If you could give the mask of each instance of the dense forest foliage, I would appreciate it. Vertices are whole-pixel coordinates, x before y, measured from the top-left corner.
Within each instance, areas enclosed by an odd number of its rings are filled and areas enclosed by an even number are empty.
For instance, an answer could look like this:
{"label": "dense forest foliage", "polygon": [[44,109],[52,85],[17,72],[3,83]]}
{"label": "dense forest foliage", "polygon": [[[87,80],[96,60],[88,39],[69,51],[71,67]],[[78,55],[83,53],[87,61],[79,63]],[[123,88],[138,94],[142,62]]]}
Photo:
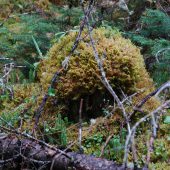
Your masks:
{"label": "dense forest foliage", "polygon": [[[170,170],[170,95],[169,91],[170,83],[170,0],[71,0],[0,0],[0,132],[0,165],[1,169],[47,169],[55,169],[56,153],[51,161],[44,160],[38,157],[39,161],[34,157],[35,153],[27,154],[21,150],[19,155],[14,152],[4,154],[2,140],[7,139],[6,135],[17,136],[17,140],[30,139],[51,149],[55,147],[61,149],[60,153],[67,157],[67,153],[71,152],[94,156],[113,161],[118,165],[122,165],[123,169],[132,169],[143,168],[157,170]],[[10,159],[18,155],[16,160]],[[75,169],[86,169],[81,167]],[[46,162],[41,166],[42,161]]]}

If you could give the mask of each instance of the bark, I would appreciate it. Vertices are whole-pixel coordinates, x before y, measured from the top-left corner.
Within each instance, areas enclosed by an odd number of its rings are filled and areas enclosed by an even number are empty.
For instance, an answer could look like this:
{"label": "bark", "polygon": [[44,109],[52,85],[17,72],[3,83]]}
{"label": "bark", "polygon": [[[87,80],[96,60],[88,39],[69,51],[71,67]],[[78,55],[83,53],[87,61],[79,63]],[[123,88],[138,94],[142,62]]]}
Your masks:
{"label": "bark", "polygon": [[109,161],[105,159],[100,158],[96,158],[96,157],[83,154],[79,154],[74,152],[67,152],[68,158],[65,154],[65,156],[58,153],[54,150],[40,144],[36,141],[32,141],[31,139],[18,139],[20,138],[13,135],[0,134],[0,169],[4,170],[17,169],[17,170],[22,169],[39,169],[60,170],[65,170],[69,169],[80,170],[121,170],[126,169],[121,166],[118,165],[112,161]]}

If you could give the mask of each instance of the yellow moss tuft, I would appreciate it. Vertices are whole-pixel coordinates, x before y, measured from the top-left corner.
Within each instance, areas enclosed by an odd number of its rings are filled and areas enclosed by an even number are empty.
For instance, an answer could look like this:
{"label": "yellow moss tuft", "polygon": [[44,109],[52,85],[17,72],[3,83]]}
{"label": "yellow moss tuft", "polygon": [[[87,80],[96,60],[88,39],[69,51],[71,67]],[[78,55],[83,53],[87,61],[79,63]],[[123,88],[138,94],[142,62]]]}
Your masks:
{"label": "yellow moss tuft", "polygon": [[[4,101],[3,99],[2,106],[3,106],[0,113],[7,112],[5,113],[12,112],[14,108],[16,109],[21,106],[24,105],[24,107],[23,108],[34,104],[34,108],[36,108],[41,100],[36,99],[42,97],[42,92],[40,87],[39,84],[33,83],[29,84],[18,84],[14,85],[13,89],[14,93],[14,98],[12,101],[8,96]],[[35,100],[37,101],[35,104]],[[32,98],[35,97],[35,99]]]}
{"label": "yellow moss tuft", "polygon": [[160,162],[158,163],[154,163],[156,164],[152,163],[150,164],[149,167],[150,170],[169,170],[170,168],[170,164],[169,164],[165,162]]}
{"label": "yellow moss tuft", "polygon": [[[112,86],[116,91],[120,91],[120,87],[126,94],[131,94],[140,89],[146,88],[147,89],[153,89],[153,84],[145,68],[144,61],[139,49],[128,40],[124,38],[118,33],[112,30],[107,30],[104,28],[100,28],[93,31],[93,36],[95,40],[97,49],[100,57],[103,63],[103,66],[106,73],[107,78]],[[84,40],[80,42],[78,47],[72,55],[70,59],[68,70],[64,71],[60,79],[60,82],[55,85],[56,90],[59,98],[66,99],[77,99],[83,96],[93,94],[96,92],[105,93],[106,91],[100,79],[100,72],[95,61],[92,48],[89,44],[90,41],[88,37],[86,30],[83,33]],[[53,45],[48,54],[48,58],[40,63],[38,74],[39,78],[44,90],[47,90],[49,84],[51,80],[54,73],[61,68],[61,64],[65,57],[69,55],[72,47],[78,33],[71,32],[70,34],[62,38],[59,43]]]}

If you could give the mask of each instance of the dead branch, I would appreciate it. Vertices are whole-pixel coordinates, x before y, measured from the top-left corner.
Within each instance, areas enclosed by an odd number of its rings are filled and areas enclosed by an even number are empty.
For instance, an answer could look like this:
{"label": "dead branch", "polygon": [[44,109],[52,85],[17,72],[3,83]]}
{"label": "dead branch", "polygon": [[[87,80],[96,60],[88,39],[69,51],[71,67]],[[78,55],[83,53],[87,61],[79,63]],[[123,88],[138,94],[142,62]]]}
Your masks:
{"label": "dead branch", "polygon": [[[58,156],[60,157],[55,157],[56,153],[55,151],[35,141],[32,141],[28,139],[20,139],[18,138],[14,135],[9,135],[4,138],[0,140],[0,152],[2,156],[3,154],[3,160],[0,161],[1,166],[5,169],[11,168],[11,161],[13,165],[14,165],[17,170],[22,162],[23,163],[23,167],[27,167],[29,169],[32,165],[33,164],[37,169],[43,165],[44,165],[44,169],[50,169],[51,164],[53,159],[54,160],[53,169],[62,170],[72,169],[77,170],[123,170],[123,168],[112,161],[108,161],[105,159],[97,158],[93,156],[89,156],[72,152],[68,152],[67,155],[73,159],[70,159],[63,155]],[[24,160],[26,160],[25,164]]]}
{"label": "dead branch", "polygon": [[159,62],[160,64],[159,58],[158,58],[160,54],[166,51],[170,51],[170,48],[164,48],[160,50],[156,53],[155,57],[158,64]]}
{"label": "dead branch", "polygon": [[128,119],[130,119],[132,115],[133,115],[137,112],[139,112],[137,111],[143,112],[141,109],[144,104],[151,98],[154,96],[157,97],[161,92],[167,88],[169,88],[170,86],[170,81],[169,81],[165,83],[158,88],[152,92],[150,93],[141,100],[137,105],[133,107],[133,112],[129,114]]}
{"label": "dead branch", "polygon": [[[69,61],[70,58],[72,54],[73,54],[77,47],[81,39],[81,35],[83,30],[84,30],[84,28],[86,21],[86,16],[90,15],[90,13],[92,9],[92,4],[90,0],[87,12],[85,14],[84,18],[81,23],[79,30],[79,32],[73,46],[71,50],[70,55],[68,55],[62,63],[62,67],[59,71],[57,70],[53,77],[50,85],[49,88],[53,88],[56,83],[57,79],[59,79],[61,72],[62,74],[63,69],[67,69]],[[39,119],[43,111],[45,105],[49,97],[48,92],[44,97],[42,102],[39,107],[35,113],[34,118],[35,116],[35,123],[33,129],[34,132],[35,130],[36,129],[38,125]]]}
{"label": "dead branch", "polygon": [[[130,130],[130,126],[129,124],[127,115],[124,107],[119,98],[109,83],[106,77],[106,75],[103,68],[101,60],[100,60],[98,52],[95,46],[95,43],[91,33],[89,19],[89,17],[85,15],[87,22],[86,24],[87,26],[88,31],[91,44],[91,45],[93,49],[94,56],[96,61],[101,74],[101,78],[102,82],[105,86],[106,88],[110,93],[116,101],[120,109],[122,110],[124,118],[125,118],[127,125],[128,132],[132,131]],[[85,14],[85,11],[82,5],[82,8]]]}
{"label": "dead branch", "polygon": [[169,100],[165,102],[164,103],[152,112],[148,114],[142,118],[137,122],[135,124],[131,129],[131,131],[128,135],[126,139],[125,147],[124,156],[124,164],[125,168],[127,164],[127,161],[129,150],[130,145],[133,143],[132,139],[133,135],[135,135],[136,130],[139,125],[143,122],[150,117],[151,117],[164,109],[166,109],[166,107],[170,104],[170,100]]}
{"label": "dead branch", "polygon": [[66,154],[67,153],[63,151],[59,149],[58,149],[55,147],[47,143],[42,140],[37,139],[34,137],[24,132],[20,132],[14,129],[10,129],[0,125],[0,128],[4,131],[6,132],[15,134],[26,138],[30,140],[30,141],[34,141],[40,144],[41,145],[42,145],[50,149],[55,151],[56,152],[64,155],[68,158],[71,159],[71,157],[70,157]]}
{"label": "dead branch", "polygon": [[80,102],[79,115],[79,138],[78,136],[79,148],[81,151],[82,147],[82,110],[83,104],[83,100],[82,98]]}
{"label": "dead branch", "polygon": [[114,135],[115,134],[111,134],[106,140],[105,144],[102,146],[101,151],[100,157],[102,157],[104,153],[104,151],[109,142]]}

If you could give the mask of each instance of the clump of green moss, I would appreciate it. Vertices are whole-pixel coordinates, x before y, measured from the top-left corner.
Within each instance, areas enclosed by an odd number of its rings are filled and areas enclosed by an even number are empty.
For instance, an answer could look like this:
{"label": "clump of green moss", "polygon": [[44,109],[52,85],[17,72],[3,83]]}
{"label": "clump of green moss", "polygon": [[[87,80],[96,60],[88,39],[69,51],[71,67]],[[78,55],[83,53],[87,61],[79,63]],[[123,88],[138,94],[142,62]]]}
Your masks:
{"label": "clump of green moss", "polygon": [[169,170],[170,168],[170,164],[168,164],[165,162],[161,162],[154,164],[155,163],[151,163],[149,166],[149,169],[160,170]]}
{"label": "clump of green moss", "polygon": [[[14,109],[21,106],[22,105],[33,105],[33,103],[35,108],[39,102],[35,103],[36,98],[40,97],[42,98],[41,92],[41,88],[40,88],[39,84],[33,83],[29,83],[31,84],[17,84],[13,86],[13,94],[4,93],[2,96],[4,96],[4,99],[2,101],[2,106],[1,112],[10,112]],[[13,95],[13,99],[11,99],[10,95]]]}
{"label": "clump of green moss", "polygon": [[[90,45],[90,41],[87,35],[87,31],[83,31],[84,40],[79,43],[78,47],[72,55],[69,62],[68,68],[67,70],[63,70],[58,82],[54,86],[56,92],[55,96],[51,96],[47,102],[44,109],[45,115],[48,116],[49,114],[54,115],[58,112],[58,107],[62,106],[62,110],[67,111],[73,120],[75,119],[79,106],[79,102],[80,98],[85,98],[83,111],[90,114],[86,116],[89,117],[98,116],[99,110],[102,114],[102,102],[105,97],[110,97],[110,102],[112,99],[104,86],[101,82],[99,69],[93,55],[93,51]],[[102,61],[106,76],[111,85],[119,96],[121,97],[120,89],[129,95],[141,89],[145,88],[145,94],[149,92],[149,89],[154,89],[153,84],[145,68],[144,62],[139,49],[128,40],[123,38],[120,33],[114,30],[102,28],[93,30],[93,35],[99,55]],[[2,113],[5,109],[6,113],[11,108],[15,108],[33,96],[35,97],[35,102],[27,102],[33,104],[32,111],[36,110],[42,101],[43,97],[47,91],[54,73],[62,67],[62,61],[69,55],[77,35],[75,32],[71,32],[70,34],[64,37],[49,50],[48,58],[41,61],[38,68],[38,77],[41,83],[25,85],[18,85],[14,86],[14,100],[10,101],[8,99],[3,102],[3,106]],[[151,109],[155,107],[155,101],[149,101],[148,108]],[[139,94],[134,100],[134,103],[138,102],[144,95]]]}
{"label": "clump of green moss", "polygon": [[[138,86],[141,88],[140,84],[143,80],[143,87],[153,84],[145,68],[143,59],[138,48],[132,44],[129,40],[122,38],[120,34],[115,34],[110,30],[106,30],[105,28],[101,28],[93,31],[93,36],[96,42],[96,47],[98,51],[103,64],[104,69],[106,73],[107,78],[112,86],[112,87],[117,89],[119,86],[125,92],[129,94],[137,90]],[[63,98],[70,98],[75,99],[86,94],[92,94],[96,91],[104,92],[105,89],[100,79],[100,72],[94,58],[92,47],[89,44],[89,38],[85,37],[84,41],[80,42],[78,47],[72,55],[70,59],[68,70],[64,71],[59,83],[57,83],[55,87],[58,92],[59,96]],[[61,39],[61,41],[53,46],[50,50],[48,54],[48,58],[42,61],[40,65],[38,75],[42,84],[44,89],[48,89],[47,88],[55,71],[61,69],[61,64],[65,57],[69,55],[75,39],[77,34],[78,33],[70,33],[70,34]],[[84,31],[83,37],[86,33]]]}
{"label": "clump of green moss", "polygon": [[[1,99],[0,116],[9,123],[16,128],[23,126],[22,127],[22,131],[26,130],[28,131],[32,129],[34,122],[32,119],[33,116],[36,108],[38,107],[43,96],[42,97],[42,92],[40,87],[38,83],[30,83],[28,84],[15,84],[13,87],[13,98],[11,95],[8,91],[4,91],[6,92],[0,95]],[[4,123],[5,122],[1,120],[0,124],[1,123],[7,125]]]}
{"label": "clump of green moss", "polygon": [[[153,84],[146,70],[143,58],[140,53],[140,49],[133,45],[130,40],[124,38],[116,31],[109,29],[105,29],[104,27],[93,30],[93,35],[97,49],[105,71],[107,79],[116,92],[120,95],[120,89],[124,91],[128,95],[132,94],[140,89],[146,88],[147,89],[153,89]],[[86,96],[90,96],[91,100],[91,103],[93,103],[93,94],[95,101],[104,94],[106,94],[106,90],[101,82],[100,77],[100,72],[98,68],[97,64],[94,58],[93,51],[92,47],[90,45],[90,41],[87,35],[87,31],[84,31],[82,37],[84,37],[73,54],[71,56],[69,63],[68,69],[62,72],[60,79],[60,81],[55,84],[55,88],[57,93],[57,97],[61,99],[68,100],[77,100]],[[57,43],[53,45],[48,54],[48,58],[42,61],[39,66],[38,76],[44,90],[47,91],[47,89],[50,84],[53,74],[62,67],[62,61],[69,55],[74,42],[78,33],[72,32],[70,34],[64,37]]]}

